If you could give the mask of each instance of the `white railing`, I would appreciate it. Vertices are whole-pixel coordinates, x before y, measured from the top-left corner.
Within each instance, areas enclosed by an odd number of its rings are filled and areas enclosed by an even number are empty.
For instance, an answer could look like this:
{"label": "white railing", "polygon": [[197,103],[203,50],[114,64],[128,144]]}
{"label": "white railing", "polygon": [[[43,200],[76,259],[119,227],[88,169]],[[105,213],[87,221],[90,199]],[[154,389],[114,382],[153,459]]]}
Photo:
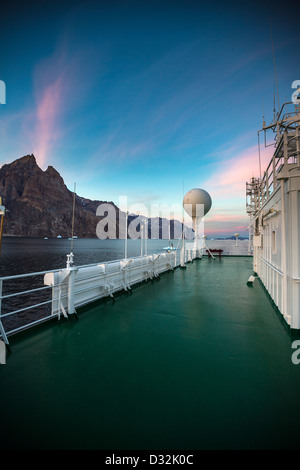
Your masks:
{"label": "white railing", "polygon": [[[132,286],[140,282],[156,279],[163,272],[171,270],[202,255],[201,250],[187,250],[185,254],[179,251],[174,251],[142,256],[139,257],[80,266],[70,266],[64,269],[10,276],[0,278],[0,335],[5,343],[9,345],[8,336],[51,319],[56,318],[60,319],[62,314],[66,318],[75,313],[77,308],[99,299],[109,296],[113,297],[117,291],[130,291]],[[4,284],[10,291],[4,294]]]}
{"label": "white railing", "polygon": [[[51,311],[51,305],[53,301],[52,296],[52,286],[43,286],[43,279],[44,275],[52,271],[41,271],[41,272],[21,274],[21,275],[7,276],[0,278],[0,335],[6,344],[8,344],[8,336],[29,327],[36,325],[53,317],[47,312]],[[4,294],[4,286],[8,288],[10,293]],[[38,287],[29,288],[33,285],[41,285]],[[37,313],[35,309],[40,309]],[[19,308],[15,309],[16,305]]]}

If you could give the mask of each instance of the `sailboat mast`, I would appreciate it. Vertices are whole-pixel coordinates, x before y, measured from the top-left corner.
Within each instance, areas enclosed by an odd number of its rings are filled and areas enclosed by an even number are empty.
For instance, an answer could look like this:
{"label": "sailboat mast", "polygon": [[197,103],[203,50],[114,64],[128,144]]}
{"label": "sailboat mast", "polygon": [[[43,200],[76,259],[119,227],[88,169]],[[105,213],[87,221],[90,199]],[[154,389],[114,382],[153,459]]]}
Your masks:
{"label": "sailboat mast", "polygon": [[72,221],[72,225],[71,242],[71,254],[73,250],[74,229],[74,225],[75,213],[75,197],[76,183],[74,183],[74,189],[73,200],[73,204]]}

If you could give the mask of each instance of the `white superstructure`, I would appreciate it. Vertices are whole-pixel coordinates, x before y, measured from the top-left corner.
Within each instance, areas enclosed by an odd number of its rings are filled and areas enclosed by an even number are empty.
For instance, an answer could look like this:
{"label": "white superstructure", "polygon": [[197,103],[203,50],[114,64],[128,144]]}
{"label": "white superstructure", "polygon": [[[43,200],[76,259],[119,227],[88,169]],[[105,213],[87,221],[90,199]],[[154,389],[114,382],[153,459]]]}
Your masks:
{"label": "white superstructure", "polygon": [[292,103],[285,103],[271,125],[267,126],[263,122],[263,128],[257,133],[263,132],[265,136],[265,145],[267,145],[267,133],[272,130],[275,135],[274,154],[262,177],[252,179],[246,183],[247,211],[250,216],[249,236],[253,239],[253,265],[254,271],[259,277],[286,321],[292,329],[300,330],[300,131],[299,127],[300,119],[300,108]]}

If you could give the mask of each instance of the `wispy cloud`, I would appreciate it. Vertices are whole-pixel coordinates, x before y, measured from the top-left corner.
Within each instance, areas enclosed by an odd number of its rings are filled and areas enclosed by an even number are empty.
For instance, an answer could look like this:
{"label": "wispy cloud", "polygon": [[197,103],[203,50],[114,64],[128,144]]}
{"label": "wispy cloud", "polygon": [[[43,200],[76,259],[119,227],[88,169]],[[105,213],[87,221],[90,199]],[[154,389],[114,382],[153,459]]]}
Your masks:
{"label": "wispy cloud", "polygon": [[[215,170],[213,174],[204,184],[211,192],[213,196],[217,201],[227,199],[241,198],[245,197],[245,183],[252,177],[259,177],[259,161],[258,150],[256,146],[253,146],[242,150],[236,155],[221,162],[218,162]],[[263,170],[271,158],[272,151],[272,147],[270,147],[261,152],[261,166]]]}
{"label": "wispy cloud", "polygon": [[[228,233],[237,230],[241,230],[245,231],[248,225],[248,218],[245,205],[246,203],[246,183],[252,176],[259,177],[259,165],[258,150],[256,146],[252,146],[238,151],[235,145],[231,143],[231,148],[235,148],[236,154],[232,157],[217,162],[214,170],[209,179],[203,182],[202,187],[210,193],[213,201],[212,209],[205,218],[206,222],[206,230],[208,234],[218,233]],[[261,166],[263,171],[271,158],[272,152],[272,147],[261,150]]]}
{"label": "wispy cloud", "polygon": [[63,86],[64,84],[62,76],[59,76],[54,82],[49,84],[43,91],[36,105],[34,133],[32,137],[33,139],[34,152],[41,167],[45,165],[51,149],[61,134],[59,123],[59,119],[63,100]]}
{"label": "wispy cloud", "polygon": [[[83,104],[94,85],[93,71],[98,65],[96,58],[90,66],[91,55],[95,50],[86,44],[81,45],[76,48],[71,47],[68,37],[64,36],[59,40],[53,53],[41,61],[37,62],[32,72],[32,90],[26,90],[27,95],[31,95],[31,99],[17,112],[6,113],[4,118],[0,122],[2,131],[6,136],[16,159],[26,153],[34,153],[38,163],[41,167],[45,167],[49,163],[53,164],[57,159],[57,144],[67,143],[71,131],[80,127],[80,113],[73,111]],[[14,126],[14,139],[12,139],[10,125],[12,121]],[[100,62],[102,54],[97,54]]]}

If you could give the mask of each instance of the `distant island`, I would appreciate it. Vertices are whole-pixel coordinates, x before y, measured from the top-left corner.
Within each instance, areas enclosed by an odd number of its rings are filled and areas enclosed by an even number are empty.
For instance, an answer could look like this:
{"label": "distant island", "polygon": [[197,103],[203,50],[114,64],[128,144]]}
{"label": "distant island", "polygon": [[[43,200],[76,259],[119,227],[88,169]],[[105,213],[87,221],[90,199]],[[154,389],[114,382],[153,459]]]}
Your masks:
{"label": "distant island", "polygon": [[[229,237],[223,237],[209,238],[208,236],[208,239],[215,240],[236,240],[236,237],[235,236],[231,236]],[[249,238],[248,237],[238,236],[238,240],[249,240]]]}

